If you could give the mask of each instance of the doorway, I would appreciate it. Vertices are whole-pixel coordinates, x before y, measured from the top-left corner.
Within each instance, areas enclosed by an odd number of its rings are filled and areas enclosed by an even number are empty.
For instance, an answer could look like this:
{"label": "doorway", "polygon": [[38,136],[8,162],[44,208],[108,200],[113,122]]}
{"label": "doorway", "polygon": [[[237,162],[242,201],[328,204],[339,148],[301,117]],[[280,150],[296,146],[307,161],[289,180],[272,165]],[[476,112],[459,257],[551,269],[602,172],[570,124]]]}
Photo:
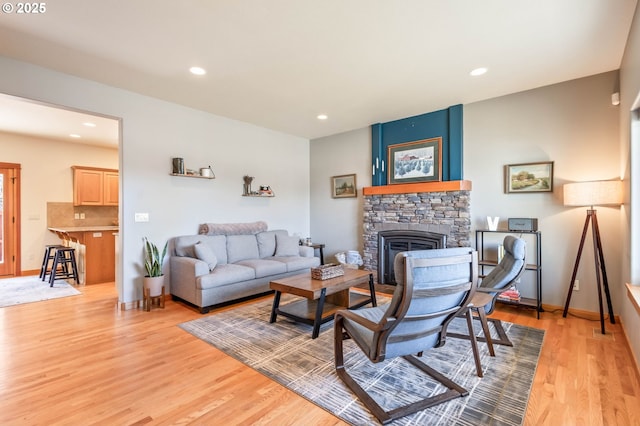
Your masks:
{"label": "doorway", "polygon": [[0,226],[0,278],[38,274],[42,260],[42,249],[46,244],[60,244],[58,236],[49,228],[84,228],[118,223],[119,210],[117,206],[75,206],[73,196],[73,166],[82,166],[115,169],[119,169],[119,153],[121,120],[119,118],[0,93],[0,175],[2,179],[2,198]]}
{"label": "doorway", "polygon": [[0,163],[0,277],[6,278],[16,275],[16,271],[20,271],[19,243],[20,241],[20,208],[19,200],[20,188],[20,165],[12,163]]}

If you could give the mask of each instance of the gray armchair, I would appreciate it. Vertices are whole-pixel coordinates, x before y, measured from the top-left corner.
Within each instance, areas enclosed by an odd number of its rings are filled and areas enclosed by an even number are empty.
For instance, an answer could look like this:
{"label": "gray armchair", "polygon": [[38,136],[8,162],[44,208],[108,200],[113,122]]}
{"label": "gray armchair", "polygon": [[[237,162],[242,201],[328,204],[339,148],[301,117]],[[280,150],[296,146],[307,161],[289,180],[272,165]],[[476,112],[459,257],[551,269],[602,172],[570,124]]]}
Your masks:
{"label": "gray armchair", "polygon": [[[404,252],[397,254],[395,266],[397,286],[391,301],[386,305],[353,311],[341,310],[336,313],[334,329],[335,342],[335,367],[338,375],[380,422],[385,423],[455,398],[469,395],[466,390],[436,370],[415,358],[413,354],[421,356],[424,351],[444,345],[447,327],[452,319],[461,313],[466,312],[468,323],[471,327],[471,315],[467,307],[474,293],[478,276],[477,252],[469,248],[454,248]],[[373,363],[396,357],[401,357],[443,385],[447,389],[438,394],[392,410],[385,410],[361,387],[345,369],[344,360],[343,340],[351,338]],[[477,368],[479,364],[476,346],[474,352]]]}
{"label": "gray armchair", "polygon": [[[481,323],[484,337],[478,337],[477,340],[486,342],[491,356],[495,356],[493,343],[509,346],[513,346],[505,332],[500,319],[488,319],[487,316],[493,312],[498,295],[512,287],[521,276],[525,269],[526,243],[523,239],[508,235],[503,239],[504,256],[498,265],[482,279],[471,300],[469,309],[474,312]],[[487,321],[492,321],[499,338],[491,337]],[[449,337],[464,338],[470,338],[466,335],[449,333]]]}

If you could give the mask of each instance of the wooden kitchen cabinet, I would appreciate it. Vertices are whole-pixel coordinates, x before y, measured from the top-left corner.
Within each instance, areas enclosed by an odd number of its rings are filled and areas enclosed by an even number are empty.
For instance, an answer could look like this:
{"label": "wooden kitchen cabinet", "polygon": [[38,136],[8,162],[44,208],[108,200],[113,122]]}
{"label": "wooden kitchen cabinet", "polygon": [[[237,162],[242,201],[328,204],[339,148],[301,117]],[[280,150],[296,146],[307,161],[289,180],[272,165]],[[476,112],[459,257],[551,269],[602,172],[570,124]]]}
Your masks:
{"label": "wooden kitchen cabinet", "polygon": [[84,256],[84,283],[88,285],[115,281],[115,231],[109,230],[103,230],[99,231],[69,232],[69,235],[77,239],[79,243],[85,245]]}
{"label": "wooden kitchen cabinet", "polygon": [[78,166],[72,167],[74,173],[73,180],[73,193],[75,206],[118,206],[118,170]]}
{"label": "wooden kitchen cabinet", "polygon": [[118,206],[118,201],[119,187],[118,185],[119,175],[118,171],[104,171],[104,205],[109,206]]}

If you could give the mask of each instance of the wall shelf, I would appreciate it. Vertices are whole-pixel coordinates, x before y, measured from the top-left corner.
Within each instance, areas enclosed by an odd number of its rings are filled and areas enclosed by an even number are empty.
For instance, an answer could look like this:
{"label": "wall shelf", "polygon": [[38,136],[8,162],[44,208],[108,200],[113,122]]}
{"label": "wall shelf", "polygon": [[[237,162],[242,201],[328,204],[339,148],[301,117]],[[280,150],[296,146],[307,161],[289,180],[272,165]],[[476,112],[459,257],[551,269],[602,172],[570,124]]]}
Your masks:
{"label": "wall shelf", "polygon": [[182,174],[170,173],[171,176],[182,177],[190,178],[209,179],[215,179],[215,176],[208,176],[194,175]]}
{"label": "wall shelf", "polygon": [[249,197],[264,198],[268,198],[275,197],[275,194],[266,195],[254,194],[248,194],[246,195],[244,194],[241,196],[245,197]]}

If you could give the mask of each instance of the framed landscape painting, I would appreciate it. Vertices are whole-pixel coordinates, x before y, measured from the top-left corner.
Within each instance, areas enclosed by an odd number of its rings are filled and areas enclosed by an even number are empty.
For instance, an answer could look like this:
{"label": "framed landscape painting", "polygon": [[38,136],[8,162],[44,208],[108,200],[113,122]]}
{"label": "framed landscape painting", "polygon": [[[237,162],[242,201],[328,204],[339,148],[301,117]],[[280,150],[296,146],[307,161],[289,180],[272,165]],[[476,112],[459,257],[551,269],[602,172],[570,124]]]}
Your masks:
{"label": "framed landscape painting", "polygon": [[332,198],[344,198],[355,197],[357,196],[356,181],[356,176],[357,175],[353,174],[346,175],[334,176],[331,178],[332,186]]}
{"label": "framed landscape painting", "polygon": [[388,146],[388,161],[389,165],[388,174],[388,184],[394,184],[420,182],[441,181],[442,143],[442,137],[422,140],[393,145]]}
{"label": "framed landscape painting", "polygon": [[505,188],[505,193],[526,193],[549,192],[553,192],[553,161],[549,162],[527,163],[506,165],[504,170]]}

